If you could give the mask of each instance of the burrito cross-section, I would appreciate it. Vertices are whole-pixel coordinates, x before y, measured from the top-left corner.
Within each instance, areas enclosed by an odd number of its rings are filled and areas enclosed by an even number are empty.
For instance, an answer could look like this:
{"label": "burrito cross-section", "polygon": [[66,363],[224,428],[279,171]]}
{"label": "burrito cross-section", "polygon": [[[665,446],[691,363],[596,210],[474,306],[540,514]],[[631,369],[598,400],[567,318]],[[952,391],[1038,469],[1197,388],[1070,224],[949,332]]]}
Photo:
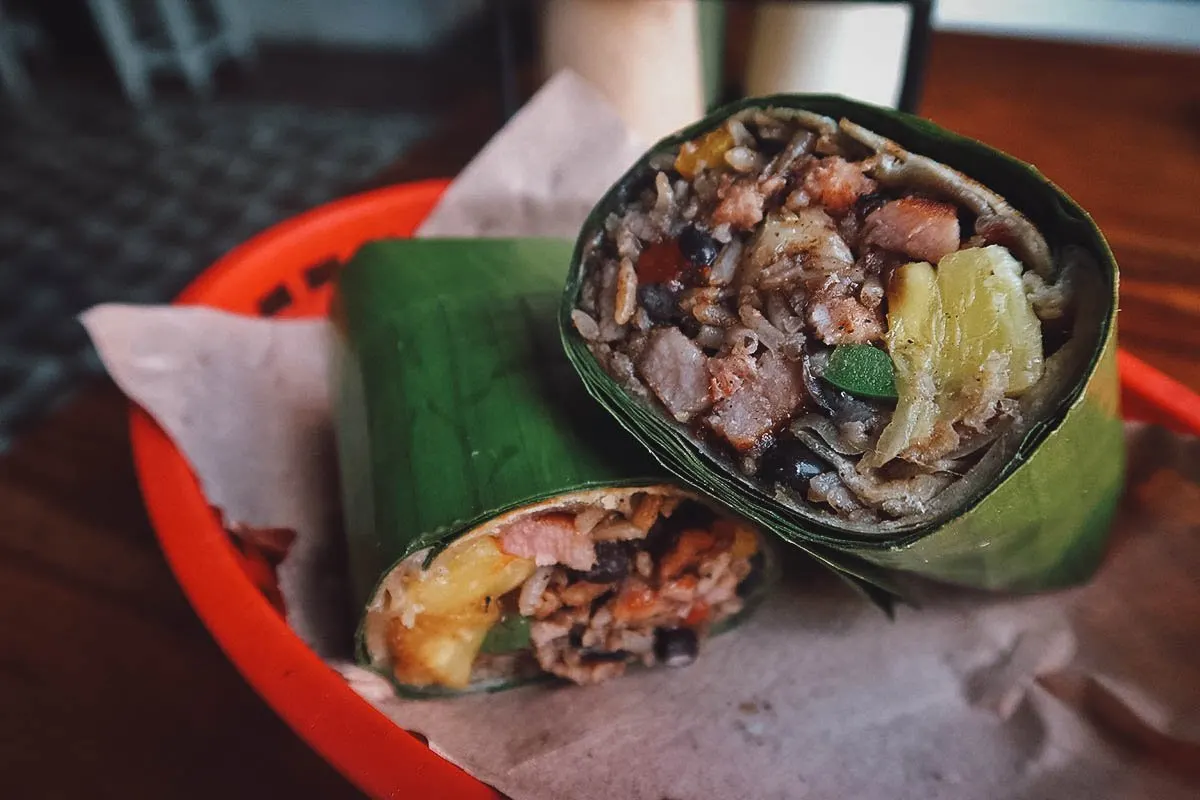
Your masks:
{"label": "burrito cross-section", "polygon": [[501,516],[449,545],[424,568],[420,552],[389,573],[366,608],[364,635],[370,665],[389,671],[403,685],[462,688],[548,673],[583,685],[623,674],[629,664],[683,666],[697,657],[700,638],[734,618],[746,605],[738,590],[751,575],[760,544],[753,529],[717,515],[673,486],[656,486],[590,491],[560,497]]}
{"label": "burrito cross-section", "polygon": [[[964,513],[1014,472],[1076,403],[1110,350],[1116,265],[1090,219],[1029,166],[912,117],[835,98],[778,97],[744,101],[655,146],[602,200],[581,234],[563,308],[564,342],[591,391],[672,471],[793,540],[817,542],[845,550],[876,550],[868,559],[907,567],[890,552]],[[1111,414],[1091,456],[1102,454],[1102,490],[1082,502],[1110,504],[1121,458]],[[876,121],[905,141],[904,145],[874,129]],[[1116,386],[1103,369],[1101,392]],[[1081,453],[1058,454],[1055,467]],[[1017,207],[1038,209],[1036,221]],[[993,569],[988,583],[1005,584]],[[1043,468],[1043,483],[1058,479]],[[1004,514],[990,512],[1003,529]]]}
{"label": "burrito cross-section", "polygon": [[588,684],[617,676],[632,666],[684,666],[701,655],[706,637],[731,627],[768,587],[773,561],[757,528],[665,477],[658,465],[588,396],[561,351],[555,314],[570,253],[570,242],[524,240],[371,242],[356,253],[338,277],[333,312],[336,352],[331,380],[350,566],[359,611],[358,658],[409,694],[426,695],[504,688],[548,676]]}

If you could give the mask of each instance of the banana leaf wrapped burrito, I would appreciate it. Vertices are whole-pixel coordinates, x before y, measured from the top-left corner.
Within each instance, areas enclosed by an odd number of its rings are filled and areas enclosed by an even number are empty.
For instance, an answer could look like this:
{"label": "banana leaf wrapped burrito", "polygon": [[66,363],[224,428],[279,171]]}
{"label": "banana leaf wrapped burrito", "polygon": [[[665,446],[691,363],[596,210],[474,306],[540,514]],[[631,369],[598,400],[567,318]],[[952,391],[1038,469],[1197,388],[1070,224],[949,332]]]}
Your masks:
{"label": "banana leaf wrapped burrito", "polygon": [[1116,264],[1099,230],[1080,207],[1029,165],[915,117],[830,96],[774,96],[735,103],[656,145],[601,199],[579,236],[560,312],[564,346],[590,392],[674,474],[713,498],[804,548],[868,589],[893,590],[883,568],[905,569],[942,580],[992,589],[1034,590],[1076,583],[1095,571],[1122,483],[1123,449],[1115,370]]}
{"label": "banana leaf wrapped burrito", "polygon": [[545,240],[401,240],[369,243],[352,258],[338,278],[332,315],[337,338],[332,383],[351,573],[362,616],[358,637],[358,660],[393,679],[399,689],[418,696],[503,688],[552,674],[582,684],[620,675],[631,663],[680,665],[694,659],[703,637],[731,626],[768,587],[770,563],[757,530],[665,478],[660,468],[588,397],[561,352],[555,317],[571,243]]}

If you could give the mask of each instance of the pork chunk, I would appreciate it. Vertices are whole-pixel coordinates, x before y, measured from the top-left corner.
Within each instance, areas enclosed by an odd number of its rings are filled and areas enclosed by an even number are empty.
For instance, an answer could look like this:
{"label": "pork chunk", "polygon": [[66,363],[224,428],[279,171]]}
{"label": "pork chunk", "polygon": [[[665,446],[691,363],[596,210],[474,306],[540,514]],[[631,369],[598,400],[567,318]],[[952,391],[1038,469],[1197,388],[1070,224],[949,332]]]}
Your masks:
{"label": "pork chunk", "polygon": [[686,423],[710,406],[708,360],[698,345],[674,327],[663,327],[652,330],[638,364],[640,376],[677,421]]}
{"label": "pork chunk", "polygon": [[704,421],[717,434],[724,438],[737,450],[744,452],[754,447],[762,437],[788,418],[801,405],[804,389],[799,365],[790,363],[774,351],[767,351],[761,359],[754,379],[746,382],[733,394],[718,403]]}
{"label": "pork chunk", "polygon": [[960,226],[954,206],[926,198],[913,196],[891,201],[868,216],[863,227],[863,243],[907,255],[911,258],[936,264],[942,257],[958,249],[960,240]]}
{"label": "pork chunk", "polygon": [[501,549],[507,554],[532,559],[540,566],[563,564],[575,570],[588,570],[596,564],[595,546],[589,536],[578,532],[572,514],[553,513],[520,519],[505,527],[500,535]]}

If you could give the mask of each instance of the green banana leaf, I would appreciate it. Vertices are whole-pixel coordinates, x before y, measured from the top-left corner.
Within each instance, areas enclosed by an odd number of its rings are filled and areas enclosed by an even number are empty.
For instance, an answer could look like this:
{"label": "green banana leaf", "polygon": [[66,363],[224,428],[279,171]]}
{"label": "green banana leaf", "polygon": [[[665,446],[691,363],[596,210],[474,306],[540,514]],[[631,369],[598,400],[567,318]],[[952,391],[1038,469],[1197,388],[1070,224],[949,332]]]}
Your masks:
{"label": "green banana leaf", "polygon": [[[675,481],[585,393],[561,350],[555,315],[571,250],[570,241],[532,240],[383,240],[364,245],[339,273],[331,315],[335,342],[331,382],[350,571],[358,609],[365,608],[382,578],[404,559],[428,547],[433,554],[468,531],[506,511],[576,490],[653,485]],[[423,696],[455,693],[434,688],[407,692]],[[360,625],[359,659],[368,666]]]}
{"label": "green banana leaf", "polygon": [[[603,197],[587,219],[578,238],[560,308],[560,326],[565,352],[589,391],[671,474],[835,568],[881,588],[885,597],[900,590],[887,571],[904,571],[951,583],[996,590],[1033,591],[1078,584],[1093,574],[1103,555],[1114,510],[1123,485],[1124,443],[1117,398],[1116,353],[1117,265],[1099,229],[1083,209],[1033,167],[999,151],[909,114],[828,95],[780,95],[736,101],[655,145]],[[1091,310],[1096,335],[1085,354],[1082,377],[1040,423],[1033,426],[992,481],[936,522],[872,536],[814,520],[774,500],[728,463],[717,458],[647,402],[629,395],[601,369],[570,321],[582,285],[584,252],[610,214],[628,203],[646,184],[651,158],[720,125],[731,114],[749,107],[795,108],[850,120],[911,150],[949,165],[1002,195],[1036,224],[1057,256],[1067,247],[1080,248],[1094,260],[1092,283],[1099,288]]]}

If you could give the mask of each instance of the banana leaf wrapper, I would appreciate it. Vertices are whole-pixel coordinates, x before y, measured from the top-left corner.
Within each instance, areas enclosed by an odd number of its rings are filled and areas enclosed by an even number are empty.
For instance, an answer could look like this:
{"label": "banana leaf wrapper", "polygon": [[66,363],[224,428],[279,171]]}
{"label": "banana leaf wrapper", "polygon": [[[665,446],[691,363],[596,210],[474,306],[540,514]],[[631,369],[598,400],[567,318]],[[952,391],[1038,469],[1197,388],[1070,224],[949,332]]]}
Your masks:
{"label": "banana leaf wrapper", "polygon": [[[826,95],[780,95],[743,100],[725,107],[655,145],[602,198],[585,223],[575,248],[560,311],[560,327],[566,353],[589,391],[667,470],[688,484],[823,561],[885,606],[903,591],[895,571],[913,573],[949,583],[994,590],[1037,591],[1078,584],[1092,576],[1105,552],[1109,528],[1123,486],[1124,444],[1119,411],[1116,360],[1117,264],[1098,227],[1081,207],[1033,167],[999,151],[911,115]],[[652,158],[716,129],[731,115],[749,108],[794,109],[852,122],[897,144],[909,152],[935,159],[1003,197],[1041,231],[1056,266],[1069,255],[1084,291],[1077,313],[1074,377],[1003,452],[1003,463],[986,482],[968,488],[942,517],[874,531],[817,518],[782,503],[714,453],[700,438],[621,386],[599,364],[570,318],[580,299],[586,254],[600,239],[605,222],[653,182]]]}
{"label": "banana leaf wrapper", "polygon": [[[613,505],[646,492],[709,502],[673,484],[660,467],[588,397],[561,352],[555,314],[571,243],[551,240],[393,240],[365,244],[338,276],[332,314],[335,343],[331,380],[351,579],[361,618],[357,639],[357,659],[391,678],[401,692],[413,696],[440,696],[468,690],[498,690],[545,677],[526,662],[472,677],[468,686],[450,687],[438,683],[406,684],[381,662],[387,632],[370,623],[383,598],[404,589],[395,583],[439,565],[436,557],[454,544],[493,535],[508,521],[570,501]],[[769,584],[770,554],[760,550],[755,564],[763,569],[742,584],[746,609],[715,624],[710,632],[724,631],[755,604]]]}

